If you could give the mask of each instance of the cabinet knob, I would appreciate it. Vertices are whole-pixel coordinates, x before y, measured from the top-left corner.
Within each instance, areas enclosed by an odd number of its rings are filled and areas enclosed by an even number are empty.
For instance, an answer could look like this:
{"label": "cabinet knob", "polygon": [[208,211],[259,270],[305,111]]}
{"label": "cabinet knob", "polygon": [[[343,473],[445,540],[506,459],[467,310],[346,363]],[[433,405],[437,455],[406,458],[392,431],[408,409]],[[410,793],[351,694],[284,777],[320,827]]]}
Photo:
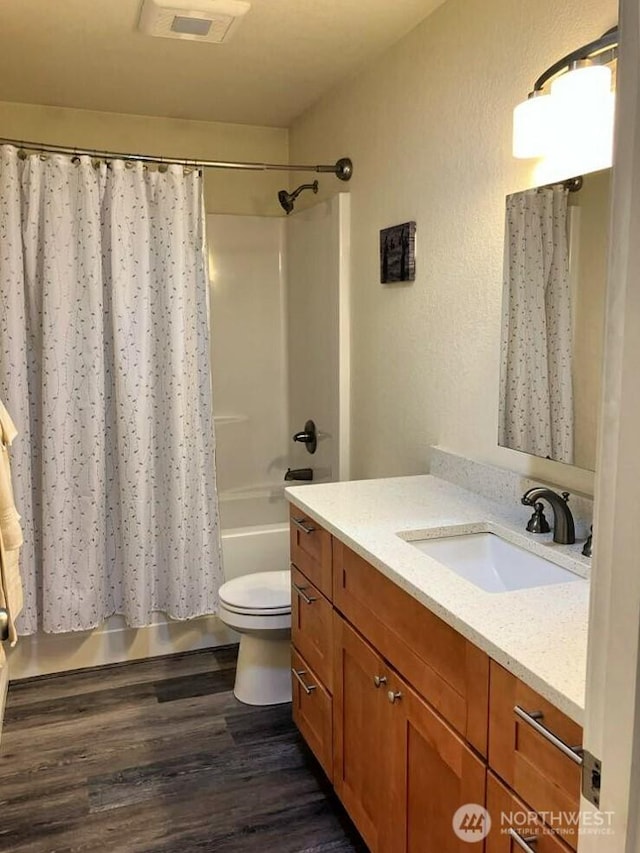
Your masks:
{"label": "cabinet knob", "polygon": [[380,676],[376,675],[373,679],[374,684],[376,688],[378,688],[382,685],[386,684],[387,680],[386,676]]}
{"label": "cabinet knob", "polygon": [[395,691],[391,690],[387,693],[390,704],[394,704],[399,701],[402,697],[402,693],[399,691]]}

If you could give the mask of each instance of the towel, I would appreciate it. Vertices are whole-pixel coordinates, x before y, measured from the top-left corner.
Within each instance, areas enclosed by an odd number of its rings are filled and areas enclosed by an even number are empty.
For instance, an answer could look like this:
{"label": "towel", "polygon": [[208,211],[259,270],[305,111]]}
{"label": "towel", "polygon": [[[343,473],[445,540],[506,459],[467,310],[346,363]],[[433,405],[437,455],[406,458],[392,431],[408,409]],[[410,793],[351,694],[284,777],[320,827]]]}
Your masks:
{"label": "towel", "polygon": [[17,430],[2,401],[0,401],[0,607],[5,608],[9,616],[9,641],[13,647],[17,641],[15,621],[23,607],[23,593],[19,567],[19,550],[23,542],[20,517],[15,508],[11,478],[9,453],[8,449],[17,434]]}

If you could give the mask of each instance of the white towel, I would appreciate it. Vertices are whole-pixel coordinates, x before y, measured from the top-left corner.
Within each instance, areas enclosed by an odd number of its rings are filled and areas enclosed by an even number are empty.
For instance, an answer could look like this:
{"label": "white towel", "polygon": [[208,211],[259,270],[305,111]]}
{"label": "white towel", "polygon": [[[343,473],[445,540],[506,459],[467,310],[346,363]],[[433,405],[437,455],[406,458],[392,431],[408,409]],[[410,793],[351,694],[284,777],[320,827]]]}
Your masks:
{"label": "white towel", "polygon": [[13,647],[17,641],[15,621],[23,607],[23,593],[19,567],[19,550],[23,542],[20,517],[15,508],[11,478],[9,453],[8,449],[17,434],[17,430],[2,401],[0,401],[0,607],[7,609],[9,616],[9,640]]}

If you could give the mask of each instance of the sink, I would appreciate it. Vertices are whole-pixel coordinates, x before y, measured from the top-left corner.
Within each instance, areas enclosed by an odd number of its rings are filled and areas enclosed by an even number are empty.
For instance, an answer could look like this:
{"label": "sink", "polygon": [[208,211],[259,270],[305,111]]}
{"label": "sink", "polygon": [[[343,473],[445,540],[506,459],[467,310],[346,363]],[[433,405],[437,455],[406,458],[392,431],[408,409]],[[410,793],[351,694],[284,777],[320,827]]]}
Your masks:
{"label": "sink", "polygon": [[579,581],[580,577],[548,560],[511,543],[491,532],[480,532],[468,534],[443,536],[411,541],[409,543],[478,587],[490,593],[504,592]]}

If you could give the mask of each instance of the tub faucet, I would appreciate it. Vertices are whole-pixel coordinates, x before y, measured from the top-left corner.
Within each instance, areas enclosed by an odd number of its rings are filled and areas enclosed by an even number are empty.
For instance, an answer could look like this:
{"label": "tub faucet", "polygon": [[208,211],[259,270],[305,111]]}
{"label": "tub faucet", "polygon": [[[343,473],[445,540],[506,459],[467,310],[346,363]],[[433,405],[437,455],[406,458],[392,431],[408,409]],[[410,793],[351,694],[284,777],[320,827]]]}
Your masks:
{"label": "tub faucet", "polygon": [[537,501],[546,500],[553,510],[553,541],[560,544],[573,544],[575,540],[575,530],[573,517],[568,505],[569,493],[564,491],[561,496],[551,489],[543,487],[533,487],[524,494],[521,500],[522,504],[533,507]]}
{"label": "tub faucet", "polygon": [[309,468],[294,469],[288,468],[283,480],[287,481],[313,481],[313,469]]}

